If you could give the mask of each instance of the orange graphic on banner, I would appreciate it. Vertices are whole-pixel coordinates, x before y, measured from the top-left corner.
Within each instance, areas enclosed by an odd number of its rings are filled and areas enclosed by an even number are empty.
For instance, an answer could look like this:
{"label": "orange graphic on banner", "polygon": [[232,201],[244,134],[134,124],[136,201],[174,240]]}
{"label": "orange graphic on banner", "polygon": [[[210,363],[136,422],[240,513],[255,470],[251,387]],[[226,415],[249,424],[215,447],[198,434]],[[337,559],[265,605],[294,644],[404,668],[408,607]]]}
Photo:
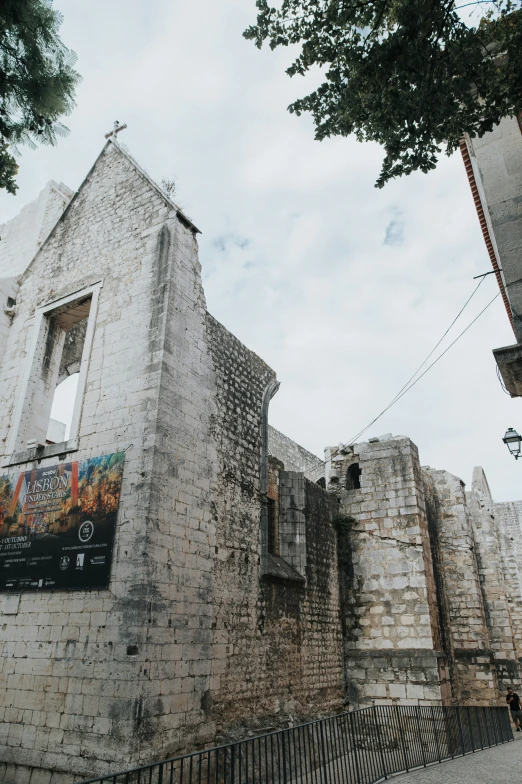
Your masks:
{"label": "orange graphic on banner", "polygon": [[15,512],[22,485],[24,478],[24,474],[20,474],[17,483],[16,488],[14,493],[9,510],[9,517],[13,517]]}

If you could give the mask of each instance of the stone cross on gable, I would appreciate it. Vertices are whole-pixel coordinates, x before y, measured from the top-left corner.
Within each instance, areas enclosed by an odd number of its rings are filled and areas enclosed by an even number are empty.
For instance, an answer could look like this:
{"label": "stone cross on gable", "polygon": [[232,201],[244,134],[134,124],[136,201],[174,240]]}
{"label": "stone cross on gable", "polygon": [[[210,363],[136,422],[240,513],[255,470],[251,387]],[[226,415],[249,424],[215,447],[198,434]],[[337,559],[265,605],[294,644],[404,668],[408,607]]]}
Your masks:
{"label": "stone cross on gable", "polygon": [[105,135],[105,138],[108,139],[113,136],[113,140],[116,141],[117,139],[117,134],[127,128],[127,124],[122,124],[122,125],[117,121],[115,121],[114,124],[113,130]]}

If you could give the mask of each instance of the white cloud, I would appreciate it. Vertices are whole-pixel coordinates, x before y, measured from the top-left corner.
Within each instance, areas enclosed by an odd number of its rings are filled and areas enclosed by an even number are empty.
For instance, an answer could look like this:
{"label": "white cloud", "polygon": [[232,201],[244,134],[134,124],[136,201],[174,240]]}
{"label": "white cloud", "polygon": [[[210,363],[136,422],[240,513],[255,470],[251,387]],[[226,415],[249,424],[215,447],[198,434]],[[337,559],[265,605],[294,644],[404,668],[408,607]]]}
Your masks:
{"label": "white cloud", "polygon": [[[325,445],[349,439],[384,408],[431,349],[474,288],[473,276],[491,269],[461,159],[455,154],[430,175],[416,174],[378,190],[373,187],[383,155],[377,146],[338,138],[315,143],[311,118],[290,116],[287,104],[310,89],[318,77],[288,79],[284,72],[291,60],[291,51],[259,51],[240,34],[256,18],[255,0],[201,0],[197,3],[163,0],[153,2],[62,2],[64,41],[78,52],[83,81],[78,93],[78,107],[68,122],[72,134],[55,148],[23,152],[19,196],[0,195],[1,217],[13,215],[52,178],[77,187],[89,169],[115,119],[129,124],[122,138],[138,161],[157,179],[176,175],[180,200],[201,230],[200,255],[209,310],[276,370],[282,384],[270,407],[273,424],[319,455]],[[520,498],[519,467],[500,440],[507,426],[522,427],[521,408],[500,390],[490,349],[514,342],[500,298],[436,367],[365,435],[369,437],[390,431],[408,435],[418,444],[423,462],[452,471],[469,483],[474,464],[483,464],[497,500]],[[462,328],[496,292],[492,275],[484,283],[462,323]]]}

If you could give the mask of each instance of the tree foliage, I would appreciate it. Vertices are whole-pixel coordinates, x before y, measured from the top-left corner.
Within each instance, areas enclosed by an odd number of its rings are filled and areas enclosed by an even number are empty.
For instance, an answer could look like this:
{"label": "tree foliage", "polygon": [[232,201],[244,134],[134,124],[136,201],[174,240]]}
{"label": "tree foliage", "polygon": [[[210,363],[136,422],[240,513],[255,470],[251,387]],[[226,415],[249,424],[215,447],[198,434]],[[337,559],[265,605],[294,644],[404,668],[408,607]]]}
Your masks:
{"label": "tree foliage", "polygon": [[354,134],[359,141],[374,140],[384,147],[385,155],[377,186],[381,187],[390,179],[419,169],[425,172],[434,169],[443,146],[449,155],[457,148],[464,133],[480,137],[506,116],[516,114],[522,107],[522,19],[521,0],[495,0],[484,5],[485,12],[476,27],[466,23],[457,11],[465,5],[483,5],[463,0],[463,6],[447,0],[282,0],[278,8],[271,7],[266,0],[257,0],[257,23],[243,33],[260,48],[266,40],[272,48],[300,44],[300,51],[287,72],[290,76],[304,74],[317,65],[323,69],[324,79],[316,90],[291,104],[289,110],[294,113],[311,112],[315,122],[317,139]]}
{"label": "tree foliage", "polygon": [[26,144],[33,148],[39,143],[55,145],[58,136],[64,135],[68,130],[58,120],[69,113],[74,105],[74,92],[80,78],[74,67],[76,60],[75,54],[66,48],[57,34],[63,17],[52,7],[52,0],[1,0],[0,7],[0,187],[14,194],[17,188],[15,178],[18,168],[12,152],[18,153],[18,144]]}

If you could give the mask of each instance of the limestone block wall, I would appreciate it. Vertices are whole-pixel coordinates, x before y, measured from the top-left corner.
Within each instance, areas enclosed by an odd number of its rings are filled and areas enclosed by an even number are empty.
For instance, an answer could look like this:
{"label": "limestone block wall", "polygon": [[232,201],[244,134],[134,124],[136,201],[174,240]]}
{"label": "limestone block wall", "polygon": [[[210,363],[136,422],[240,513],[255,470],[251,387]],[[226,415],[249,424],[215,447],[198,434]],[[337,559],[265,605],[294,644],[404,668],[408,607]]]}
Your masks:
{"label": "limestone block wall", "polygon": [[155,404],[156,424],[152,454],[150,489],[142,534],[143,584],[139,591],[146,610],[145,625],[133,640],[136,662],[140,668],[139,722],[135,728],[133,760],[141,761],[161,758],[198,745],[211,743],[215,735],[215,727],[210,715],[212,696],[218,687],[223,650],[217,639],[214,566],[217,550],[216,522],[213,501],[219,483],[215,424],[216,412],[216,382],[207,332],[207,319],[195,238],[191,229],[177,220],[167,219],[155,237],[157,249],[152,277],[152,316],[149,334],[150,368],[157,368],[159,383]]}
{"label": "limestone block wall", "polygon": [[[275,378],[273,371],[206,312],[193,226],[118,145],[109,142],[53,232],[21,278],[16,314],[8,330],[1,367],[0,432],[2,470],[16,471],[114,452],[125,452],[125,466],[109,590],[22,594],[18,603],[5,602],[0,635],[0,758],[5,782],[29,778],[31,771],[53,771],[53,783],[130,766],[213,742],[218,736],[286,722],[290,716],[312,716],[340,709],[344,696],[336,532],[332,522],[335,504],[325,491],[296,474],[300,507],[298,531],[287,530],[275,574],[262,569],[260,472],[263,401]],[[97,284],[99,299],[87,359],[77,438],[59,445],[13,453],[16,403],[22,389],[25,362],[34,333],[37,309]],[[284,557],[298,556],[299,573]]]}
{"label": "limestone block wall", "polygon": [[514,626],[515,650],[520,661],[522,657],[520,615],[522,604],[522,501],[494,503],[494,512],[499,538],[508,603]]}
{"label": "limestone block wall", "polygon": [[305,480],[304,474],[292,471],[282,471],[280,475],[279,490],[279,526],[280,554],[283,559],[294,568],[297,573],[304,577],[306,573],[307,547],[306,536],[306,513]]}
{"label": "limestone block wall", "polygon": [[272,426],[268,425],[268,442],[270,454],[283,462],[287,470],[303,472],[306,477],[312,481],[317,481],[324,476],[324,461],[295,442]]}
{"label": "limestone block wall", "polygon": [[353,699],[363,705],[373,701],[436,704],[441,702],[440,649],[438,612],[421,476],[416,447],[408,438],[399,437],[355,446],[342,462],[337,461],[337,470],[342,476],[357,462],[360,472],[360,488],[340,491],[340,509],[355,522],[347,521],[352,561],[351,574],[341,590],[344,598],[345,650],[347,676]]}
{"label": "limestone block wall", "polygon": [[[214,577],[215,605],[215,640],[210,717],[215,721],[218,737],[238,736],[257,728],[277,727],[291,716],[307,717],[337,710],[343,705],[343,678],[337,570],[337,537],[332,522],[332,500],[325,491],[305,480],[302,474],[284,471],[281,461],[270,460],[268,496],[278,500],[280,526],[279,555],[272,557],[273,571],[263,571],[261,559],[260,438],[263,395],[275,374],[209,315],[207,327],[216,378],[216,411],[212,426],[216,436],[218,475],[212,506],[216,534]],[[288,494],[281,487],[292,488],[295,479],[294,503],[298,495],[300,538],[292,542],[292,533],[282,522],[283,513],[291,504]],[[290,564],[290,552],[299,556],[299,563]]]}
{"label": "limestone block wall", "polygon": [[[149,528],[157,528],[157,516],[151,501],[156,491],[157,400],[165,369],[157,337],[162,328],[162,246],[159,235],[166,220],[178,233],[176,244],[180,268],[194,265],[192,232],[184,239],[185,225],[177,226],[177,213],[122,151],[108,144],[69,209],[22,278],[17,300],[17,313],[11,325],[1,367],[0,404],[0,449],[3,471],[10,462],[5,452],[33,326],[35,307],[77,291],[92,281],[103,280],[93,339],[76,449],[65,457],[79,459],[125,450],[126,456],[110,586],[107,590],[22,594],[16,614],[2,614],[0,673],[0,754],[5,782],[33,768],[66,772],[65,781],[128,765],[139,759],[147,732],[151,700],[162,700],[157,680],[151,686],[151,665],[147,660],[147,645],[157,622],[151,608],[155,593],[150,580],[155,564],[149,556]],[[186,309],[193,309],[193,294],[188,278],[180,274],[175,284]],[[178,660],[176,643],[168,638],[164,656]],[[27,462],[8,467],[10,471],[22,471],[36,464],[35,456]],[[52,465],[64,458],[57,455],[41,458],[40,465]],[[185,437],[189,454],[198,447]]]}
{"label": "limestone block wall", "polygon": [[468,495],[468,503],[471,515],[478,567],[490,644],[494,657],[500,691],[508,685],[519,680],[519,672],[514,637],[517,632],[510,612],[502,562],[501,550],[491,494],[483,470],[476,467],[473,472],[472,490]]}
{"label": "limestone block wall", "polygon": [[491,654],[480,582],[470,513],[467,506],[464,482],[446,471],[425,468],[425,498],[437,589],[437,595],[440,617],[442,646],[446,654],[451,675],[451,699],[458,704],[491,704],[497,700],[498,688],[495,668]]}
{"label": "limestone block wall", "polygon": [[516,501],[512,502],[501,502],[494,503],[494,512],[497,522],[499,530],[509,536],[513,543],[513,549],[518,563],[522,563],[522,501]]}
{"label": "limestone block wall", "polygon": [[508,607],[514,646],[516,657],[520,661],[522,657],[522,598],[521,563],[514,548],[514,540],[502,530],[497,517],[498,513],[495,508],[495,521],[498,525],[497,532],[503,580]]}

